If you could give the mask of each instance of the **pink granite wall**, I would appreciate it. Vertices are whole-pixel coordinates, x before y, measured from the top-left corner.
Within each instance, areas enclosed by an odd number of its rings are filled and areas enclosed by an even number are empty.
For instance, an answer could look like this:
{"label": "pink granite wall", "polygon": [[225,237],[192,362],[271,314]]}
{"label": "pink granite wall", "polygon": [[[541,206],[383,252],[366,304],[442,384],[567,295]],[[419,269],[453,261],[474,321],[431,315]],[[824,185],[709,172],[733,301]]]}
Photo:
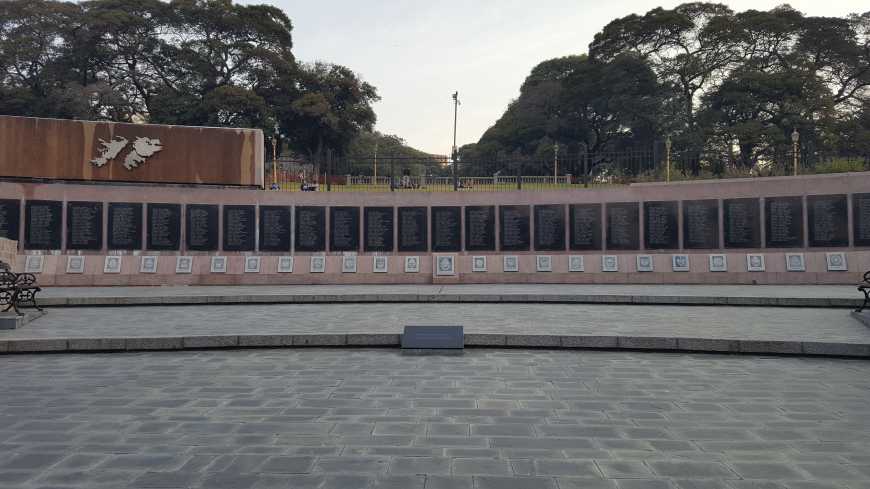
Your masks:
{"label": "pink granite wall", "polygon": [[[271,284],[396,283],[705,283],[764,284],[855,283],[870,266],[870,248],[850,246],[836,249],[817,248],[791,249],[593,252],[456,252],[456,276],[433,276],[432,255],[425,253],[389,253],[389,273],[372,273],[372,254],[360,253],[357,273],[341,273],[341,253],[326,253],[326,273],[309,273],[309,258],[322,253],[295,253],[294,273],[277,273],[278,257],[289,253],[111,252],[105,249],[97,252],[42,252],[41,282],[46,285]],[[349,206],[435,206],[569,204],[687,200],[870,193],[870,173],[646,184],[607,188],[543,191],[479,192],[299,193],[194,187],[52,184],[0,182],[0,199],[117,202],[161,202],[187,204],[213,204]],[[786,272],[786,253],[801,253],[805,256],[806,272]],[[826,253],[845,253],[848,271],[828,271]],[[760,253],[766,258],[765,272],[747,272],[746,253]],[[141,255],[159,255],[159,266],[156,274],[139,273]],[[728,272],[708,272],[708,261],[711,254],[727,254]],[[671,272],[672,254],[687,254],[690,259],[690,272]],[[175,263],[178,254],[194,258],[193,274],[176,274]],[[654,255],[654,272],[637,272],[634,259],[640,254]],[[605,254],[619,255],[619,272],[601,272],[601,256]],[[111,254],[122,256],[121,273],[104,273],[105,257]],[[210,273],[210,257],[218,255],[228,257],[227,273]],[[553,256],[553,272],[539,272],[535,270],[535,255]],[[68,256],[85,256],[84,273],[67,273]],[[260,273],[244,273],[244,258],[249,255],[262,257]],[[520,263],[519,272],[502,272],[502,257],[506,255],[517,255]],[[585,272],[568,272],[568,255],[582,255],[585,259]],[[404,256],[421,256],[421,270],[417,273],[405,273]],[[472,272],[471,258],[478,255],[488,256],[487,272]],[[26,257],[21,251],[16,261],[18,269],[24,269]],[[852,229],[852,203],[848,207],[848,227]],[[682,235],[682,215],[680,211],[678,232]]]}

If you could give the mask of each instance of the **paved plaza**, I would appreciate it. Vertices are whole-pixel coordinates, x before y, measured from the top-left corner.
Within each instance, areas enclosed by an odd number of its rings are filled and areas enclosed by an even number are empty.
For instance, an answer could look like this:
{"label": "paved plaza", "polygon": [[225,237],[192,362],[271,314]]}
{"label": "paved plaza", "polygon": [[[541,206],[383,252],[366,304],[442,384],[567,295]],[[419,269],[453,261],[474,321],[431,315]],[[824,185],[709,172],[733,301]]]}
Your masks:
{"label": "paved plaza", "polygon": [[836,359],[584,351],[468,350],[462,357],[404,356],[396,350],[266,350],[0,356],[0,487],[7,489],[64,488],[394,488],[398,489],[489,488],[753,489],[870,488],[870,361]]}

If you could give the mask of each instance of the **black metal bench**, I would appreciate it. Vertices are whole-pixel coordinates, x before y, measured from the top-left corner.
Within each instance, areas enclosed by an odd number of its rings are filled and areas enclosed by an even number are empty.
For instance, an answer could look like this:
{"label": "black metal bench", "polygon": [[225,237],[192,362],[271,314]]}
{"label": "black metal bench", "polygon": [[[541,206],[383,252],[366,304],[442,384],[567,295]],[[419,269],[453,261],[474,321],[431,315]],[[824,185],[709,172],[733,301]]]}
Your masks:
{"label": "black metal bench", "polygon": [[42,290],[37,283],[35,275],[27,273],[18,274],[11,271],[11,267],[4,262],[0,261],[0,307],[5,306],[4,313],[13,308],[17,315],[21,315],[19,308],[28,307],[32,307],[42,311],[36,301],[36,294]]}
{"label": "black metal bench", "polygon": [[864,274],[863,279],[863,283],[857,287],[858,291],[863,293],[865,297],[863,304],[855,311],[861,313],[870,303],[870,270]]}

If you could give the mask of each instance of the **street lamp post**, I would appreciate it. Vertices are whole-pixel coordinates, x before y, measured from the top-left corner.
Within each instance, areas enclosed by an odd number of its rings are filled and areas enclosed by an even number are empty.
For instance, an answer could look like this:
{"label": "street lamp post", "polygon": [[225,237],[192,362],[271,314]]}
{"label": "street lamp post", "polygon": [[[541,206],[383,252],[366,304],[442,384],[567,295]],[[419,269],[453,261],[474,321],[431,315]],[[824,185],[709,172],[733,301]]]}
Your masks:
{"label": "street lamp post", "polygon": [[559,145],[557,141],[554,145],[554,185],[557,184],[558,180],[558,163]]}
{"label": "street lamp post", "polygon": [[273,184],[272,186],[274,190],[278,187],[277,166],[277,148],[279,133],[279,126],[276,122],[274,129],[274,132],[272,140],[273,152]]}
{"label": "street lamp post", "polygon": [[791,139],[793,143],[793,175],[796,176],[798,175],[798,153],[799,145],[798,147],[800,135],[795,127],[791,135]]}
{"label": "street lamp post", "polygon": [[458,107],[460,104],[458,92],[457,90],[452,96],[454,103],[454,122],[452,155],[453,163],[453,180],[454,190],[458,190],[457,153],[457,133],[458,111]]}
{"label": "street lamp post", "polygon": [[670,136],[668,136],[665,142],[666,150],[666,180],[669,184],[670,181],[671,165],[671,155],[672,141]]}

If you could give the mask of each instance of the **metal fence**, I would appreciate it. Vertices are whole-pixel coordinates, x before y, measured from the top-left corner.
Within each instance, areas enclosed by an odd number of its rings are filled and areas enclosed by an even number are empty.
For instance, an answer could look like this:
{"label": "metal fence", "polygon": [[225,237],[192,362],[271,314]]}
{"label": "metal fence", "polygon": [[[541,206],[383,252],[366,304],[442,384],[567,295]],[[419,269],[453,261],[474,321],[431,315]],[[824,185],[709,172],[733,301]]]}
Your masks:
{"label": "metal fence", "polygon": [[282,158],[267,162],[266,188],[283,191],[378,192],[416,191],[420,192],[550,190],[616,186],[640,182],[749,177],[870,170],[870,155],[843,155],[801,150],[755,155],[748,160],[727,152],[680,150],[670,151],[662,144],[657,143],[648,149],[565,154],[550,158],[514,156],[488,160],[452,160],[445,157],[410,158],[406,157],[338,158],[330,155],[306,160]]}

